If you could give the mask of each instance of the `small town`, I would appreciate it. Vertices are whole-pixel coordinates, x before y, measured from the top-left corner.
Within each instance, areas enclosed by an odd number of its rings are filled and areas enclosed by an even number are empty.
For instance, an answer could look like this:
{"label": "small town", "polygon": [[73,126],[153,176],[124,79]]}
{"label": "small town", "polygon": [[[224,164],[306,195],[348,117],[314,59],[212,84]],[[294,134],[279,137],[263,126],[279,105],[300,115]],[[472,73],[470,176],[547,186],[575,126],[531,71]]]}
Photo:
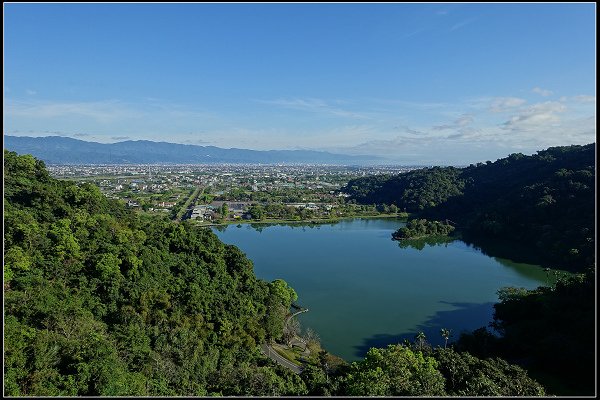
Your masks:
{"label": "small town", "polygon": [[264,165],[208,164],[204,165],[49,165],[48,170],[54,177],[95,184],[107,197],[122,200],[130,207],[143,213],[155,214],[164,213],[174,220],[192,220],[199,224],[208,225],[246,221],[300,221],[339,218],[357,216],[373,216],[389,213],[396,214],[399,210],[386,206],[357,205],[346,201],[346,195],[339,190],[351,179],[368,176],[400,174],[423,166],[341,166],[319,165]]}

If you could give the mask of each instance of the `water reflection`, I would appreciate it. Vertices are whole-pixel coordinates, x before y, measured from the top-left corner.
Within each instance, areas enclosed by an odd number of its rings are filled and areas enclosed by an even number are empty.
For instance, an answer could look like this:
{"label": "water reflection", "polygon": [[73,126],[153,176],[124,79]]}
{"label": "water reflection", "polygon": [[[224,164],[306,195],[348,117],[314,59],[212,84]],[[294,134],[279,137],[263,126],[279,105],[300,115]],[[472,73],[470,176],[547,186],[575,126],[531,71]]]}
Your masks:
{"label": "water reflection", "polygon": [[433,247],[436,246],[442,246],[447,247],[448,244],[457,241],[458,239],[452,237],[444,236],[434,236],[430,237],[416,239],[405,239],[397,241],[400,248],[410,248],[415,249],[421,251],[427,246]]}

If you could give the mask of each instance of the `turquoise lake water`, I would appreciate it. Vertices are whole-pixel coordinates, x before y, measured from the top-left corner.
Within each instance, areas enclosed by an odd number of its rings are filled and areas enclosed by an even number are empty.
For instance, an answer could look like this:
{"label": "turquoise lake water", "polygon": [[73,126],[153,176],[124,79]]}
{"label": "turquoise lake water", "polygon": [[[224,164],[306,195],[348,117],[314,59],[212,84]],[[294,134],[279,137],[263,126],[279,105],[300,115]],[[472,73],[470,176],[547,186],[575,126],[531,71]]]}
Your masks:
{"label": "turquoise lake water", "polygon": [[349,361],[361,359],[370,347],[381,347],[407,339],[413,340],[417,332],[424,331],[428,341],[435,345],[444,343],[439,333],[441,328],[451,329],[452,335],[450,341],[457,339],[461,331],[477,329],[492,321],[493,304],[498,301],[497,290],[506,286],[533,288],[547,283],[546,274],[541,267],[488,256],[459,240],[421,244],[420,249],[408,246],[400,247],[399,242],[390,240],[392,232],[404,225],[403,221],[386,219],[353,219],[333,224],[304,226],[284,225],[267,226],[243,224],[213,230],[223,242],[236,245],[252,260],[257,277],[270,281],[280,278],[288,282],[298,293],[298,303],[310,311],[299,316],[303,328],[309,327],[317,332],[325,349]]}

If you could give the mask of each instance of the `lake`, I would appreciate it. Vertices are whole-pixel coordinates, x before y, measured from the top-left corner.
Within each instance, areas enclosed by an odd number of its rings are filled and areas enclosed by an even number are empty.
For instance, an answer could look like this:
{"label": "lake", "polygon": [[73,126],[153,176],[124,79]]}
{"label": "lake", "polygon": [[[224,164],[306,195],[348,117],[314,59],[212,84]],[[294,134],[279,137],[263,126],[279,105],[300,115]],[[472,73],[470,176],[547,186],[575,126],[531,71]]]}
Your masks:
{"label": "lake", "polygon": [[391,240],[391,233],[405,224],[401,221],[393,219],[353,219],[333,224],[304,226],[294,225],[233,225],[213,230],[223,242],[236,245],[253,261],[256,276],[267,281],[282,278],[298,292],[298,304],[310,310],[298,316],[303,328],[311,328],[317,332],[325,349],[349,361],[361,359],[370,347],[383,347],[391,343],[399,343],[405,338],[412,340],[417,332],[424,331],[428,341],[434,345],[444,344],[439,332],[441,328],[451,329],[452,335],[450,341],[457,339],[461,331],[487,326],[492,319],[494,303],[498,301],[497,290],[506,286],[533,288],[547,283],[547,276],[541,267],[488,256],[459,240],[424,243],[418,243],[413,247]]}

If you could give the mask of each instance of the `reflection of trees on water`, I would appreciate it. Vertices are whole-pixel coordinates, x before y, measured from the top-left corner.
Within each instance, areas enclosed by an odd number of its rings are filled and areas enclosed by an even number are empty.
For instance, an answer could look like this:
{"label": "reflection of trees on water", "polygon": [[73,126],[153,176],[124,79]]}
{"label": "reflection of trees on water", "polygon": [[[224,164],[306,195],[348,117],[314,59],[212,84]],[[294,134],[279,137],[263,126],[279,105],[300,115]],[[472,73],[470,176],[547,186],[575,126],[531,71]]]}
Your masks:
{"label": "reflection of trees on water", "polygon": [[260,233],[261,232],[266,228],[264,227],[273,226],[270,224],[250,224],[250,227],[256,231]]}
{"label": "reflection of trees on water", "polygon": [[442,246],[447,247],[448,244],[453,242],[457,240],[456,238],[445,236],[432,236],[418,239],[405,239],[398,241],[399,248],[412,248],[420,251],[424,249],[426,245],[431,247],[438,246]]}
{"label": "reflection of trees on water", "polygon": [[225,232],[227,228],[227,225],[213,225],[212,228],[219,231],[220,232]]}
{"label": "reflection of trees on water", "polygon": [[520,275],[532,280],[535,280],[546,286],[552,287],[556,285],[558,281],[564,280],[573,275],[571,272],[556,269],[544,268],[538,265],[523,263],[518,263],[511,260],[498,257],[494,257],[494,259],[504,266],[514,271]]}
{"label": "reflection of trees on water", "polygon": [[546,267],[556,268],[557,266],[547,265],[537,252],[529,246],[518,242],[504,240],[482,236],[467,235],[463,233],[461,239],[468,245],[479,251],[483,254],[490,257],[497,257],[517,263],[531,264],[536,265],[542,265]]}
{"label": "reflection of trees on water", "polygon": [[258,224],[250,223],[249,226],[258,232],[262,232],[266,228],[276,226],[284,226],[289,227],[293,229],[298,228],[302,229],[304,232],[306,228],[315,229],[320,229],[322,225],[334,225],[330,223],[326,224],[301,222],[303,223],[262,223]]}
{"label": "reflection of trees on water", "polygon": [[[554,286],[559,280],[564,279],[571,275],[569,272],[548,268],[544,269],[537,264],[524,262],[516,262],[512,259],[494,256],[498,252],[505,254],[506,250],[510,249],[509,244],[505,243],[497,243],[486,246],[487,243],[480,247],[474,243],[454,237],[442,236],[433,236],[419,239],[407,239],[399,240],[398,244],[400,248],[412,248],[420,251],[424,249],[426,245],[431,247],[438,246],[442,246],[447,247],[448,244],[458,240],[484,255],[492,258],[503,266],[512,270],[520,276],[540,282],[549,286]],[[516,249],[512,247],[516,254],[516,258],[523,258],[523,248]]]}

